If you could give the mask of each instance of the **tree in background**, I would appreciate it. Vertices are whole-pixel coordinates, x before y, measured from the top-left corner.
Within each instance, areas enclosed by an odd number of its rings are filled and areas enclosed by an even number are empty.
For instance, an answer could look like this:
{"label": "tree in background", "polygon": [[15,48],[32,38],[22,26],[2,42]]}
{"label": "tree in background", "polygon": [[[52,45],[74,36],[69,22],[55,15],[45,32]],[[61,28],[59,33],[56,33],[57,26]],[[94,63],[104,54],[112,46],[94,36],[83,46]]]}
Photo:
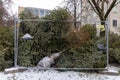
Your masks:
{"label": "tree in background", "polygon": [[77,22],[78,23],[74,22],[74,24],[75,28],[79,29],[82,25],[86,24],[86,23],[89,19],[93,18],[93,15],[94,11],[92,10],[90,5],[89,5],[87,0],[64,0],[65,6],[66,7],[69,12],[70,10],[71,15],[73,16],[73,20],[76,21],[81,21],[79,23]]}
{"label": "tree in background", "polygon": [[104,25],[106,23],[102,21],[106,21],[107,18],[111,11],[116,5],[120,3],[120,1],[118,0],[88,0],[88,2],[91,6],[92,8],[99,17],[100,21],[102,22],[100,23]]}
{"label": "tree in background", "polygon": [[[11,4],[12,3],[11,0],[0,0],[0,70],[4,70],[6,68],[13,66],[13,52],[14,49],[13,46],[14,48],[13,44],[14,46],[13,40],[14,42],[13,37],[13,28],[10,26],[13,26],[13,20],[10,16],[9,12],[8,11]],[[5,27],[6,26],[8,27]]]}
{"label": "tree in background", "polygon": [[81,13],[81,9],[80,9],[82,5],[82,0],[64,0],[65,6],[70,13],[72,14],[74,23],[74,26],[77,30],[78,27],[76,21],[80,20]]}
{"label": "tree in background", "polygon": [[8,11],[10,6],[12,3],[12,1],[10,0],[0,0],[0,25],[3,26],[9,26],[13,25],[13,19],[10,15]]}
{"label": "tree in background", "polygon": [[[101,22],[101,24],[105,25],[104,24],[104,20],[105,22],[112,9],[120,3],[120,1],[118,0],[65,0],[63,1],[67,3],[65,5],[69,11],[73,14],[73,17],[75,21],[78,20],[79,20],[84,23],[85,22],[86,22],[88,18],[93,16],[93,12],[95,12],[98,16]],[[76,22],[75,25],[76,27]]]}
{"label": "tree in background", "polygon": [[0,27],[0,70],[4,70],[6,68],[12,67],[13,65],[13,58],[14,54],[13,53],[14,48],[14,44],[13,40],[14,42],[13,37],[13,31],[12,27]]}

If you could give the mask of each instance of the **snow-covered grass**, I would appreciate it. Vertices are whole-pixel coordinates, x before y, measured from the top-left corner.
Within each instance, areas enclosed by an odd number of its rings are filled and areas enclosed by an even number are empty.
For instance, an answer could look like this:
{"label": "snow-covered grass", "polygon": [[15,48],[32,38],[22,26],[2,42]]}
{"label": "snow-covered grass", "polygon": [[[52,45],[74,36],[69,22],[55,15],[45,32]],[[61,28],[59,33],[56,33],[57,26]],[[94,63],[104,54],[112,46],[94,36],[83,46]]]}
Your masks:
{"label": "snow-covered grass", "polygon": [[24,67],[13,67],[11,68],[5,69],[6,73],[8,71],[10,71],[21,69],[28,69]]}
{"label": "snow-covered grass", "polygon": [[[0,74],[0,80],[120,80],[120,75],[107,75],[103,74],[91,73],[85,73],[81,72],[69,71],[62,72],[54,70],[41,70],[36,67],[31,67],[27,68],[23,67],[19,67],[15,68],[11,68],[7,69],[4,70],[11,73],[5,74],[2,72]],[[118,72],[120,69],[120,67],[110,66],[107,71],[104,72],[107,73],[112,73],[110,72],[117,74],[118,74]],[[9,72],[11,71],[18,70],[20,69],[27,69],[26,71],[22,72],[14,73]]]}
{"label": "snow-covered grass", "polygon": [[7,74],[5,74],[1,72],[0,75],[0,80],[120,80],[120,74],[119,76],[107,75],[92,73],[86,73],[71,71],[60,72],[55,70],[46,70],[42,71],[44,70],[38,71],[32,71],[29,70],[24,72],[19,73]]}

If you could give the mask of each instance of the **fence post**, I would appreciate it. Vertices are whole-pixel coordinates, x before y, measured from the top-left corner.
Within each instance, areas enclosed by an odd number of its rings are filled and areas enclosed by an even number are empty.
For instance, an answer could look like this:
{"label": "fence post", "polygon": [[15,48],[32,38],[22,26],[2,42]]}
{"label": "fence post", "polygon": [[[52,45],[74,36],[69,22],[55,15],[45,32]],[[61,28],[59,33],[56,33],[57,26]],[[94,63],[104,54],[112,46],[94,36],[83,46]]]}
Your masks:
{"label": "fence post", "polygon": [[106,41],[107,45],[106,50],[107,62],[107,70],[109,67],[109,31],[108,22],[105,22],[106,32]]}
{"label": "fence post", "polygon": [[14,67],[17,67],[17,62],[18,50],[18,42],[17,35],[18,37],[17,32],[18,34],[17,25],[17,21],[15,17],[14,22]]}

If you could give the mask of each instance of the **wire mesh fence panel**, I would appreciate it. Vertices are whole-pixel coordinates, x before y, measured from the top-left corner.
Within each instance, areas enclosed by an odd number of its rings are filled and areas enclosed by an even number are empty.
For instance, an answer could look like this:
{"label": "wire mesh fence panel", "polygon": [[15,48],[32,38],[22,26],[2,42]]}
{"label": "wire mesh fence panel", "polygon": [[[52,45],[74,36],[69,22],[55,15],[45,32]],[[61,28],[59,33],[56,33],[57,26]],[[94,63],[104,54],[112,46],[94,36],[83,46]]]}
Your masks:
{"label": "wire mesh fence panel", "polygon": [[105,68],[107,65],[107,41],[106,36],[107,38],[105,25],[100,25],[100,23],[99,21],[91,22],[93,23],[85,22],[87,23],[83,25],[79,25],[82,23],[78,21],[77,22],[71,21],[60,21],[40,20],[20,20],[19,27],[18,26],[19,31],[17,35],[18,35],[18,65],[21,66],[37,66],[40,61],[41,60],[46,62],[47,63],[45,64],[50,63],[49,66],[45,67],[42,65],[43,68],[64,69],[98,69]]}

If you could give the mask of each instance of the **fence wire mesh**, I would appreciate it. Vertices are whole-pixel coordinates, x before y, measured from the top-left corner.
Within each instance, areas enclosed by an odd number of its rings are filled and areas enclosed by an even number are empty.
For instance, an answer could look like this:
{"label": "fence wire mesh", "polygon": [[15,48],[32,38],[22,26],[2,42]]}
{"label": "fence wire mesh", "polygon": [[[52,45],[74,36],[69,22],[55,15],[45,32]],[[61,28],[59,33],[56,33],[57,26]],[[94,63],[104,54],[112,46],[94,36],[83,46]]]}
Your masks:
{"label": "fence wire mesh", "polygon": [[[46,57],[52,57],[50,56],[54,53],[57,53],[64,50],[64,52],[60,53],[60,55],[55,58],[52,64],[49,68],[50,69],[105,69],[108,65],[107,61],[108,62],[107,43],[107,37],[108,35],[106,34],[107,29],[105,25],[101,25],[99,21],[95,21],[85,22],[86,24],[83,25],[82,26],[80,21],[75,22],[73,21],[60,21],[42,20],[18,20],[15,22],[19,22],[18,25],[15,25],[17,30],[15,34],[16,38],[16,42],[18,49],[17,57],[18,59],[16,63],[17,65],[26,67],[31,66],[31,67],[36,66],[37,66],[39,61]],[[48,68],[44,67],[43,69],[48,69]],[[25,37],[26,35],[26,39]]]}

